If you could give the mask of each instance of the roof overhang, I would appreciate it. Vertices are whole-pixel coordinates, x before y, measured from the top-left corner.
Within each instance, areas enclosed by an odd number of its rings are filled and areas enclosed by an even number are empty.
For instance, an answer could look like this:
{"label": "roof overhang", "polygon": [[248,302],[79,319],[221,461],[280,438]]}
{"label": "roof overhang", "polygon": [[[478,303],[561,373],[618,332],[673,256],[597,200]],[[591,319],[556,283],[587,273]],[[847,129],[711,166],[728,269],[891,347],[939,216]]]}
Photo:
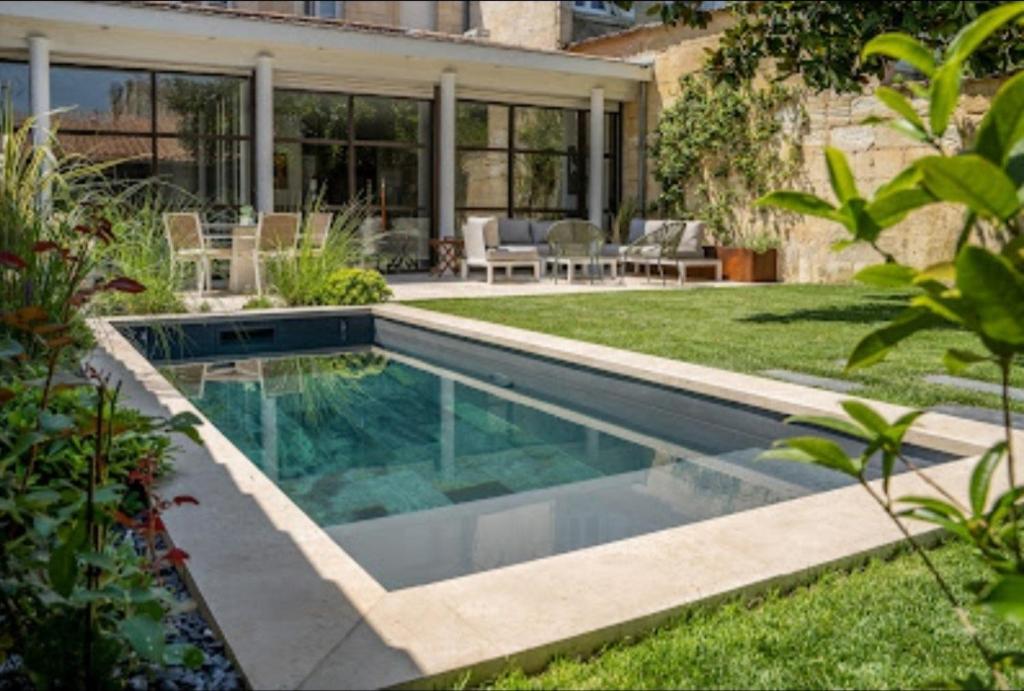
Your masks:
{"label": "roof overhang", "polygon": [[339,24],[329,25],[267,20],[255,15],[182,11],[163,5],[57,2],[0,2],[0,50],[8,53],[24,51],[29,34],[49,37],[53,61],[133,65],[221,71],[250,71],[260,54],[271,54],[276,74],[285,75],[290,83],[308,79],[315,89],[336,86],[361,92],[428,94],[446,69],[457,73],[457,90],[470,97],[491,96],[511,101],[585,99],[593,87],[602,87],[609,101],[634,100],[638,83],[651,80],[651,67],[620,60],[577,55],[559,51],[539,51],[486,42],[447,38],[434,34],[371,30]]}

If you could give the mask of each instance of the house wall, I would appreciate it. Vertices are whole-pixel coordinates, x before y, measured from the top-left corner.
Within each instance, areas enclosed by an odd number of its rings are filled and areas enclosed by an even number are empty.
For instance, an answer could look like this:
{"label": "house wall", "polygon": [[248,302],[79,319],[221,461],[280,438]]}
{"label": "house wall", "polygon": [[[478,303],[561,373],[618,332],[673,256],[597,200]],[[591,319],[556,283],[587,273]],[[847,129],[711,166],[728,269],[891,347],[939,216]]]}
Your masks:
{"label": "house wall", "polygon": [[521,2],[513,0],[489,0],[480,3],[481,27],[487,31],[490,39],[498,42],[530,48],[547,49],[551,50],[559,48],[571,40],[572,24],[572,12],[570,4],[556,0],[535,0],[531,2]]}
{"label": "house wall", "polygon": [[[930,148],[883,127],[871,127],[860,124],[867,116],[889,114],[869,89],[864,94],[807,94],[802,101],[810,122],[803,144],[804,166],[797,184],[827,199],[833,199],[824,160],[824,147],[833,146],[846,152],[858,185],[867,195],[919,157],[931,154]],[[719,13],[705,31],[686,27],[645,27],[582,42],[569,48],[573,51],[612,57],[647,57],[653,64],[654,79],[647,89],[647,129],[649,143],[661,113],[679,94],[679,77],[702,68],[706,48],[717,46],[718,36],[731,20],[726,13]],[[839,282],[849,280],[859,268],[879,261],[878,253],[861,246],[834,253],[831,244],[847,236],[845,230],[836,224],[820,219],[802,217],[782,229],[781,275],[784,281],[807,282]],[[960,212],[945,205],[935,205],[915,213],[883,236],[882,246],[900,260],[921,267],[950,258],[962,220]],[[637,103],[627,103],[623,111],[623,196],[637,196],[638,176],[639,109]],[[981,118],[998,84],[987,81],[967,84],[955,118],[968,126]],[[650,174],[653,164],[648,160],[647,204],[656,200],[661,190]],[[951,131],[947,144],[955,147],[960,141]]]}
{"label": "house wall", "polygon": [[[344,0],[343,16],[346,20],[418,29],[427,29],[453,34],[461,34],[465,30],[463,25],[465,0]],[[283,14],[302,14],[303,2],[295,0],[236,0],[234,7],[238,9]],[[479,25],[479,0],[470,0],[471,27]],[[471,20],[475,15],[476,23]]]}

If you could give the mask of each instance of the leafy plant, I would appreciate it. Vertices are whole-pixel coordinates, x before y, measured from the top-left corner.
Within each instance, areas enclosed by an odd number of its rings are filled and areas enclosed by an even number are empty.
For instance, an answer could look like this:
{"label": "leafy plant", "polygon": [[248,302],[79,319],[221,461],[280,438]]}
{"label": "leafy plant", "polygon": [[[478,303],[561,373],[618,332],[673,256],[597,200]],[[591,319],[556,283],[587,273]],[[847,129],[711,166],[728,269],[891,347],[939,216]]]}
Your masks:
{"label": "leafy plant", "polygon": [[391,296],[392,292],[386,281],[380,273],[375,270],[355,268],[344,268],[332,273],[316,297],[316,304],[331,305],[362,305],[383,302]]}
{"label": "leafy plant", "polygon": [[105,204],[102,169],[28,146],[31,120],[14,130],[8,108],[0,129],[0,297],[0,524],[0,660],[16,654],[31,682],[40,687],[96,688],[116,686],[123,673],[145,664],[200,664],[203,656],[195,647],[166,645],[163,620],[174,598],[160,585],[155,571],[168,564],[180,564],[186,555],[181,550],[154,550],[140,557],[120,523],[153,536],[163,528],[158,513],[176,502],[163,502],[151,492],[152,479],[166,463],[170,431],[196,438],[194,416],[182,415],[159,421],[120,407],[118,393],[99,372],[78,364],[91,340],[83,321],[92,298],[111,293],[141,294],[146,287],[125,275],[107,273],[100,255],[115,239],[114,225],[99,212]]}
{"label": "leafy plant", "polygon": [[[357,265],[365,255],[365,247],[359,231],[369,212],[368,203],[362,198],[357,198],[342,209],[334,218],[323,249],[318,247],[312,233],[304,231],[297,251],[293,253],[283,253],[268,259],[266,269],[270,290],[278,295],[290,306],[297,306],[319,304],[320,295],[330,275],[338,269]],[[308,223],[311,216],[308,212],[306,218]]]}
{"label": "leafy plant", "polygon": [[274,302],[265,296],[258,296],[249,299],[243,306],[244,311],[245,310],[268,309],[274,307]]}
{"label": "leafy plant", "polygon": [[640,210],[640,206],[635,198],[630,197],[623,200],[616,212],[612,226],[612,233],[611,242],[615,244],[625,244],[628,240],[630,223],[637,215]]}
{"label": "leafy plant", "polygon": [[664,213],[679,217],[696,216],[705,221],[718,242],[724,245],[738,244],[745,235],[779,231],[777,214],[749,210],[753,201],[774,187],[792,182],[802,167],[801,143],[806,124],[806,115],[798,102],[798,91],[779,85],[759,89],[749,85],[714,84],[701,75],[686,75],[680,79],[680,97],[661,112],[652,150],[655,176],[662,190],[657,202]]}
{"label": "leafy plant", "polygon": [[[920,117],[899,92],[884,89],[878,97],[894,112],[884,123],[933,148],[936,154],[919,159],[868,198],[860,194],[843,152],[831,148],[825,152],[831,181],[838,205],[803,192],[772,192],[761,203],[836,221],[846,228],[851,237],[841,245],[866,242],[881,253],[886,262],[862,270],[857,277],[869,285],[915,289],[905,310],[888,324],[865,336],[849,356],[848,370],[876,364],[904,340],[932,329],[952,325],[977,337],[977,349],[949,349],[943,358],[947,370],[957,374],[978,363],[991,363],[1001,371],[1004,438],[978,458],[964,499],[913,465],[902,453],[903,439],[923,411],[914,411],[890,422],[871,407],[855,400],[842,403],[847,417],[799,417],[794,420],[830,428],[863,441],[865,451],[853,457],[833,442],[815,437],[798,437],[782,441],[765,456],[821,465],[857,479],[918,552],[963,623],[988,674],[958,681],[966,686],[1006,686],[1008,671],[1024,666],[1024,653],[991,650],[970,618],[970,606],[983,607],[1003,618],[1024,623],[1024,551],[1021,508],[1024,485],[1018,484],[1009,387],[1010,372],[1024,349],[1024,72],[1009,78],[999,89],[968,148],[951,156],[940,145],[958,100],[961,79],[978,47],[1013,23],[1024,24],[1024,3],[1015,1],[990,10],[960,30],[946,48],[940,63],[926,46],[905,34],[881,34],[864,45],[862,57],[882,56],[912,64],[930,80],[919,92],[928,99],[927,119]],[[939,201],[964,207],[964,223],[953,259],[921,270],[900,263],[877,245],[882,234],[913,211]],[[912,536],[903,519],[927,521],[972,544],[990,576],[977,587],[972,603],[960,599]],[[933,495],[892,497],[890,480],[898,467],[916,474],[932,489]],[[866,470],[877,462],[883,471],[880,487],[866,481]],[[1005,491],[992,486],[1001,473],[1005,476]],[[977,234],[979,222],[987,222],[990,232]]]}
{"label": "leafy plant", "polygon": [[[872,77],[887,82],[895,77],[898,60],[908,68],[917,68],[916,55],[863,54],[861,50],[871,37],[888,32],[901,32],[912,37],[921,49],[917,55],[931,57],[953,45],[959,27],[1004,3],[996,1],[916,0],[908,2],[786,2],[731,3],[729,9],[737,21],[723,31],[719,45],[709,52],[705,71],[717,81],[739,83],[748,81],[756,75],[764,60],[771,60],[780,79],[799,74],[807,85],[816,91],[858,92]],[[1011,74],[1024,66],[1024,30],[1011,24],[1001,26],[994,40],[972,52],[964,61],[963,72],[974,77]],[[666,22],[705,28],[711,14],[698,3],[687,0],[675,0],[656,4],[652,9],[659,11]]]}

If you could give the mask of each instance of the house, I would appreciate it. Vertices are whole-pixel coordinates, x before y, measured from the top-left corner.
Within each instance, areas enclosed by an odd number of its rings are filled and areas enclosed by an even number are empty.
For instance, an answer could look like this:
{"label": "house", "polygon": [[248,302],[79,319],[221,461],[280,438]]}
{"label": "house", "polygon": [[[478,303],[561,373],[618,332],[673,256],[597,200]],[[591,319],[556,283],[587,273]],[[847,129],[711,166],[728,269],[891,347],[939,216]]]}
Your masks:
{"label": "house", "polygon": [[[199,198],[211,215],[231,219],[244,204],[264,211],[299,208],[318,197],[330,208],[363,194],[390,219],[429,237],[452,235],[468,213],[485,213],[527,218],[577,216],[607,226],[622,196],[622,108],[638,101],[652,70],[638,61],[573,54],[560,50],[577,29],[594,34],[596,23],[613,30],[634,20],[614,10],[601,15],[599,3],[536,2],[514,3],[437,0],[433,2],[0,2],[0,90],[19,118],[33,113],[39,142],[52,130],[63,149],[111,162],[114,177],[156,177]],[[428,261],[423,241],[420,262]]]}

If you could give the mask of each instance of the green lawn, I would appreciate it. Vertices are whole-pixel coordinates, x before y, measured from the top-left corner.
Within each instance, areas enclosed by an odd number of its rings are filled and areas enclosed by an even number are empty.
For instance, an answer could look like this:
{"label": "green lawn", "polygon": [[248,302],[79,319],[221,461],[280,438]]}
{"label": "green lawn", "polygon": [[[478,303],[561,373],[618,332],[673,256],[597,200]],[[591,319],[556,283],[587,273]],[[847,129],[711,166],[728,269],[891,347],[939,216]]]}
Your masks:
{"label": "green lawn", "polygon": [[[904,303],[903,294],[858,286],[779,285],[759,287],[713,288],[673,291],[647,291],[525,297],[438,300],[411,304],[456,315],[475,318],[641,352],[750,373],[781,368],[856,381],[862,385],[855,394],[920,407],[949,402],[998,408],[999,397],[925,383],[924,374],[945,372],[940,358],[947,347],[970,348],[974,343],[968,335],[949,328],[913,338],[881,364],[847,375],[843,373],[845,359],[861,336],[900,313]],[[997,382],[996,367],[985,365],[970,369],[966,376]],[[1013,384],[1024,387],[1024,370],[1018,368]],[[1024,404],[1016,403],[1015,409],[1024,411]]]}
{"label": "green lawn", "polygon": [[[738,602],[697,610],[639,640],[621,641],[588,660],[560,659],[533,677],[512,670],[492,683],[499,689],[540,688],[604,689],[649,688],[912,688],[981,670],[976,653],[930,577],[914,556],[907,554],[890,561],[876,560],[851,573],[831,573],[785,596],[772,593],[757,602]],[[977,575],[967,547],[956,544],[938,548],[931,553],[960,589]],[[986,641],[995,649],[1020,649],[1024,644],[1024,630],[1004,623],[985,625]]]}

